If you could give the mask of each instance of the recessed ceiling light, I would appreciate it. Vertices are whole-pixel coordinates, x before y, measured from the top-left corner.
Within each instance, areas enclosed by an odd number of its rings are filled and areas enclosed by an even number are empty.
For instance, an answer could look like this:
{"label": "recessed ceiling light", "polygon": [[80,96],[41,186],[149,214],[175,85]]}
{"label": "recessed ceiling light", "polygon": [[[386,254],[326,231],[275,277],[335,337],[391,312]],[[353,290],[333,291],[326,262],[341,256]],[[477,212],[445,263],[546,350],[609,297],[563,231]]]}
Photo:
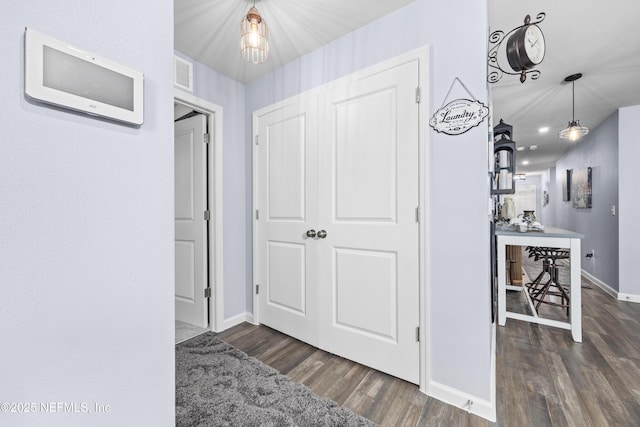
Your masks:
{"label": "recessed ceiling light", "polygon": [[516,151],[522,151],[526,148],[522,146],[518,146],[516,149],[518,150]]}
{"label": "recessed ceiling light", "polygon": [[537,149],[538,147],[537,145],[533,145],[529,147],[529,150],[533,151]]}
{"label": "recessed ceiling light", "polygon": [[542,127],[538,129],[538,132],[541,133],[545,133],[549,131],[550,129],[549,127],[545,126],[546,127]]}
{"label": "recessed ceiling light", "polygon": [[524,165],[528,165],[529,163],[529,161],[527,160],[523,160],[521,164]]}

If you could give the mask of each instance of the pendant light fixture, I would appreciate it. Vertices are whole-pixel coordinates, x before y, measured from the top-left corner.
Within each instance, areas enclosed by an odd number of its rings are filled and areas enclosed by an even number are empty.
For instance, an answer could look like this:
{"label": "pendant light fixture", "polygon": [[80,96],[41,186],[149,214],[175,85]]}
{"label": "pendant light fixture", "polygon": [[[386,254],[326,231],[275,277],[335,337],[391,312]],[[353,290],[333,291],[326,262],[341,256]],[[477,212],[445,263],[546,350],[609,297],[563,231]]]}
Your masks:
{"label": "pendant light fixture", "polygon": [[253,5],[247,13],[241,23],[241,52],[244,59],[255,64],[265,63],[269,58],[268,30],[267,25],[256,8],[254,0]]}
{"label": "pendant light fixture", "polygon": [[568,127],[562,130],[559,134],[559,138],[568,140],[572,141],[576,141],[585,135],[589,134],[589,128],[580,125],[579,120],[575,120],[575,81],[582,77],[582,73],[578,73],[566,77],[564,80],[566,82],[571,82],[572,86],[572,109],[573,107],[572,121],[569,122]]}

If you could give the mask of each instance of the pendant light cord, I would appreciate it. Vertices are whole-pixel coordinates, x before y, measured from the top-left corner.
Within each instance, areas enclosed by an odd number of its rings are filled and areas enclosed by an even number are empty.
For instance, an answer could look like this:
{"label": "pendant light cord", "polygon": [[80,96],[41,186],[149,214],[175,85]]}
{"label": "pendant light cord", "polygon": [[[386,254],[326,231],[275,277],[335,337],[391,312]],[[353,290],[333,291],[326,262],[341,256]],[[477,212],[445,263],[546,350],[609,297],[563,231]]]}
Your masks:
{"label": "pendant light cord", "polygon": [[572,81],[572,122],[575,122],[575,81]]}

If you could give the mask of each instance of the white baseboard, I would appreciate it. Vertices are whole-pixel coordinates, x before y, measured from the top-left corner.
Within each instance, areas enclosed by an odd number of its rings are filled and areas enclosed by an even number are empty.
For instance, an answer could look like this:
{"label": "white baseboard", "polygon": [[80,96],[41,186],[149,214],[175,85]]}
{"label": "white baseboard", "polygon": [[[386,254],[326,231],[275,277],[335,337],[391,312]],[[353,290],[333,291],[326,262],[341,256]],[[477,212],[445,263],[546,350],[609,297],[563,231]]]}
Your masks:
{"label": "white baseboard", "polygon": [[627,302],[640,303],[640,295],[622,293],[618,293],[618,300]]}
{"label": "white baseboard", "polygon": [[496,368],[497,358],[497,328],[498,324],[497,319],[493,323],[492,337],[491,354],[491,367],[490,390],[490,399],[489,403],[490,407],[489,417],[484,417],[493,422],[497,421],[497,372]]}
{"label": "white baseboard", "polygon": [[635,294],[631,294],[621,293],[617,291],[599,279],[582,269],[582,275],[590,281],[599,287],[607,293],[615,298],[620,301],[631,302],[636,303],[640,303],[640,295]]}
{"label": "white baseboard", "polygon": [[223,328],[221,332],[244,322],[253,323],[253,314],[246,312],[245,313],[241,313],[230,318],[224,320]]}
{"label": "white baseboard", "polygon": [[461,409],[479,416],[492,422],[496,422],[496,404],[489,401],[481,399],[451,387],[432,381],[431,380],[429,396]]}
{"label": "white baseboard", "polygon": [[582,268],[581,273],[584,277],[610,295],[615,298],[618,298],[618,292],[610,286],[596,277],[592,275],[583,269]]}

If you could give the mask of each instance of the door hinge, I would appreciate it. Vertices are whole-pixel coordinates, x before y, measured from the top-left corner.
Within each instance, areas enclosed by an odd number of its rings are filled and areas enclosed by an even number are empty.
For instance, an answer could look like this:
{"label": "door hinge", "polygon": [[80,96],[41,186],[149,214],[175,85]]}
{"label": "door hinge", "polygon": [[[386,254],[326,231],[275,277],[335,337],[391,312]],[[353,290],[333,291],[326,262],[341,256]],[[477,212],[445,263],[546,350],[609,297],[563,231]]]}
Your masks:
{"label": "door hinge", "polygon": [[205,144],[209,144],[211,139],[210,134],[206,133],[204,134],[203,135],[203,141]]}
{"label": "door hinge", "polygon": [[259,220],[259,210],[256,210],[255,213],[255,219],[258,220]]}
{"label": "door hinge", "polygon": [[420,223],[420,208],[418,207],[416,207],[415,211],[415,215],[416,215],[415,219],[417,223]]}
{"label": "door hinge", "polygon": [[212,288],[208,287],[204,289],[204,297],[207,298],[211,298],[211,289]]}
{"label": "door hinge", "polygon": [[421,90],[419,86],[418,86],[415,91],[415,101],[416,103],[420,103],[421,97]]}
{"label": "door hinge", "polygon": [[255,144],[256,146],[259,145],[259,135],[255,135]]}
{"label": "door hinge", "polygon": [[206,210],[205,212],[204,210],[204,219],[205,221],[209,221],[211,218],[211,212],[210,210]]}
{"label": "door hinge", "polygon": [[256,284],[256,294],[259,294],[259,284]]}
{"label": "door hinge", "polygon": [[420,342],[420,327],[418,327],[420,326],[416,327],[416,342]]}

